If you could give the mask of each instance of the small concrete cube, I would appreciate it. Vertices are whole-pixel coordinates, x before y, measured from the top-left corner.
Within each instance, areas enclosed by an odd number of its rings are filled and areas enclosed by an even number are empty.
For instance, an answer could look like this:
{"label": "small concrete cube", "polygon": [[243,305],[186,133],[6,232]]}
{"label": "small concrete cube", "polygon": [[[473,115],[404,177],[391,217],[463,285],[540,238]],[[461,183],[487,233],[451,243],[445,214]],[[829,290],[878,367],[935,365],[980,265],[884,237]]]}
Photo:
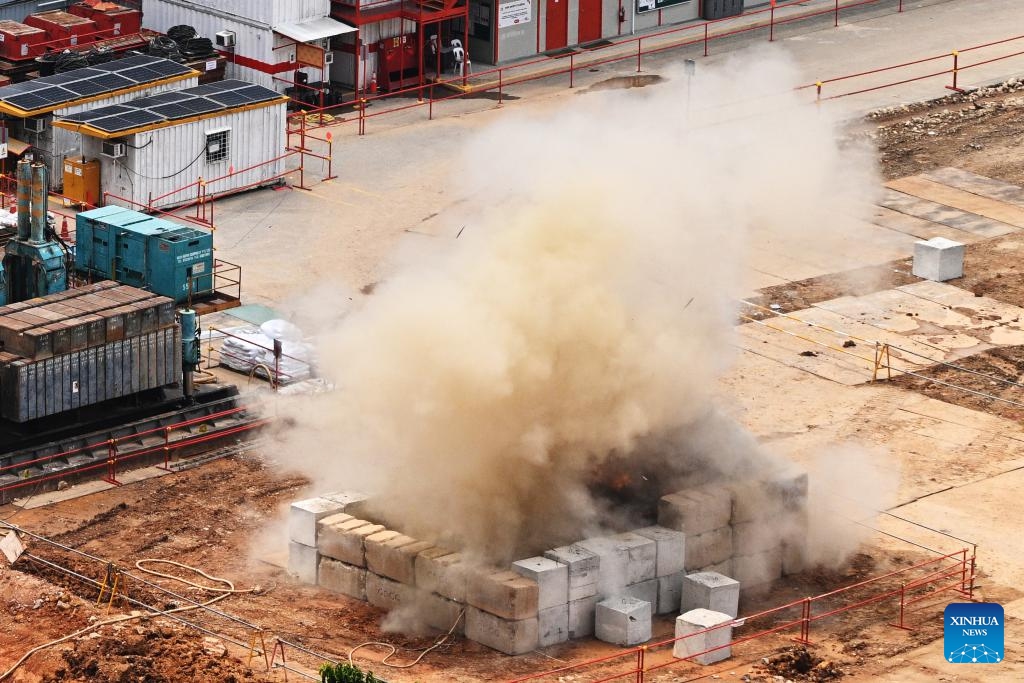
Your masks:
{"label": "small concrete cube", "polygon": [[369,572],[366,575],[366,590],[367,600],[370,604],[382,609],[389,610],[412,604],[416,596],[415,589],[405,584],[399,583]]}
{"label": "small concrete cube", "polygon": [[726,614],[732,617],[737,617],[740,588],[739,582],[727,576],[713,572],[699,572],[684,576],[682,583],[682,594],[680,611],[684,612],[700,608]]}
{"label": "small concrete cube", "polygon": [[732,509],[732,496],[730,490],[720,486],[706,486],[699,489],[688,489],[664,496],[659,500],[658,513],[658,525],[671,529],[684,532],[688,536],[702,534],[728,525],[731,517]]}
{"label": "small concrete cube", "polygon": [[934,237],[928,241],[915,241],[912,272],[914,276],[940,282],[962,277],[965,248],[963,244],[941,237]]}
{"label": "small concrete cube", "polygon": [[523,576],[536,582],[539,590],[538,610],[542,611],[553,607],[566,605],[568,601],[569,585],[568,565],[553,560],[539,556],[516,561],[512,565],[512,570]]}
{"label": "small concrete cube", "polygon": [[319,555],[316,548],[293,541],[289,541],[288,572],[297,577],[302,583],[317,584]]}
{"label": "small concrete cube", "polygon": [[633,598],[647,602],[651,604],[652,611],[656,611],[657,607],[658,594],[659,588],[658,579],[650,579],[650,580],[639,583],[626,586],[623,596]]}
{"label": "small concrete cube", "polygon": [[597,594],[603,598],[622,595],[628,582],[628,549],[622,545],[613,537],[594,537],[578,542],[577,545],[593,553],[599,557],[599,569],[597,585]]}
{"label": "small concrete cube", "polygon": [[656,547],[656,577],[663,577],[676,574],[684,570],[685,550],[685,536],[683,532],[659,526],[652,526],[636,530],[635,534],[654,540]]}
{"label": "small concrete cube", "polygon": [[600,567],[600,559],[598,555],[578,545],[574,544],[553,549],[545,552],[544,557],[565,564],[568,568],[569,593],[568,600],[573,601],[597,595]]}
{"label": "small concrete cube", "polygon": [[318,581],[320,586],[362,601],[366,601],[366,579],[367,573],[366,569],[346,564],[327,557],[321,557],[319,567]]}
{"label": "small concrete cube", "polygon": [[732,628],[733,617],[727,614],[705,609],[693,609],[677,617],[675,624],[675,634],[676,640],[673,647],[673,656],[680,659],[689,659],[701,665],[709,665],[727,659],[731,656]]}
{"label": "small concrete cube", "polygon": [[569,608],[568,603],[540,610],[538,614],[539,626],[539,647],[545,647],[565,642],[569,639]]}
{"label": "small concrete cube", "polygon": [[595,634],[598,640],[621,646],[633,646],[645,642],[651,638],[652,607],[649,602],[630,597],[620,597],[603,600],[597,604],[595,618]]}
{"label": "small concrete cube", "polygon": [[667,576],[658,577],[657,581],[658,585],[658,594],[656,612],[658,614],[668,614],[680,611],[682,592],[682,581],[685,575],[683,570]]}
{"label": "small concrete cube", "polygon": [[651,580],[656,577],[657,561],[657,545],[655,541],[640,534],[632,532],[618,534],[612,537],[627,553],[627,568],[626,579],[628,584],[636,584]]}
{"label": "small concrete cube", "polygon": [[568,602],[569,638],[574,639],[589,636],[594,634],[596,607],[599,598],[595,595]]}
{"label": "small concrete cube", "polygon": [[288,524],[289,540],[311,547],[317,547],[317,522],[324,518],[337,513],[343,512],[343,504],[323,498],[318,497],[309,499],[293,502],[289,509]]}
{"label": "small concrete cube", "polygon": [[733,556],[732,527],[727,526],[699,534],[686,534],[685,567],[687,571],[726,561]]}
{"label": "small concrete cube", "polygon": [[519,620],[537,616],[539,592],[538,583],[511,571],[499,570],[476,570],[469,572],[466,595],[466,602],[474,607],[504,619]]}
{"label": "small concrete cube", "polygon": [[776,546],[770,549],[747,555],[734,555],[733,560],[733,572],[732,577],[736,580],[746,589],[757,587],[768,587],[782,576],[783,554],[781,547]]}
{"label": "small concrete cube", "polygon": [[511,655],[518,655],[533,651],[539,645],[539,624],[537,616],[518,620],[507,620],[471,606],[466,606],[465,626],[466,637],[498,651]]}
{"label": "small concrete cube", "polygon": [[462,555],[442,548],[430,548],[417,555],[414,561],[415,573],[415,582],[418,588],[430,592],[435,592],[442,596],[457,602],[464,602],[466,598],[466,591],[468,568]]}

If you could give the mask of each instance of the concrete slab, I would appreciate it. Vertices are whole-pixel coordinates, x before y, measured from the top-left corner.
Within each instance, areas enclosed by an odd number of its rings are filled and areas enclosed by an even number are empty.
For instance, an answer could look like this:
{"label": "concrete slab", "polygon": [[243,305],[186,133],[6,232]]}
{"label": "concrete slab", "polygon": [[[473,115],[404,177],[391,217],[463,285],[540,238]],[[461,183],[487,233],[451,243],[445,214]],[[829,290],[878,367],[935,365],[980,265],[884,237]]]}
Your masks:
{"label": "concrete slab", "polygon": [[289,508],[288,524],[289,540],[313,547],[317,546],[317,522],[326,517],[343,511],[343,505],[321,497],[317,497],[293,502]]}
{"label": "concrete slab", "polygon": [[868,361],[852,355],[843,354],[826,347],[799,339],[777,330],[773,321],[763,324],[749,323],[736,328],[737,336],[741,347],[746,351],[803,371],[820,378],[848,386],[856,386],[870,379],[871,375]]}
{"label": "concrete slab", "polygon": [[920,218],[963,230],[984,238],[1000,236],[1018,231],[1016,226],[980,216],[938,203],[887,188],[877,203],[886,208]]}
{"label": "concrete slab", "polygon": [[1024,226],[1024,208],[995,199],[970,192],[922,176],[912,176],[887,182],[888,187],[904,193],[932,201],[964,211],[1020,228]]}
{"label": "concrete slab", "polygon": [[466,602],[474,607],[504,619],[517,620],[536,617],[538,610],[539,589],[537,582],[524,577],[515,572],[506,570],[471,570],[468,576]]}
{"label": "concrete slab", "polygon": [[544,557],[564,564],[568,567],[569,601],[574,601],[593,596],[597,594],[600,569],[600,559],[598,555],[576,544],[553,549],[545,552]]}
{"label": "concrete slab", "polygon": [[733,556],[732,529],[728,526],[715,530],[696,535],[686,535],[686,569],[691,570],[726,561]]}
{"label": "concrete slab", "polygon": [[733,616],[706,609],[693,609],[682,614],[675,620],[675,633],[676,641],[673,648],[673,656],[680,659],[688,659],[702,665],[708,665],[727,659],[731,656],[732,626]]}
{"label": "concrete slab", "polygon": [[442,596],[457,602],[464,602],[466,598],[466,589],[468,568],[462,555],[440,548],[432,548],[419,553],[414,560],[415,582],[418,588],[430,592],[435,592]]}
{"label": "concrete slab", "polygon": [[569,601],[568,606],[569,632],[570,639],[586,637],[594,634],[596,608],[599,598],[596,595]]}
{"label": "concrete slab", "polygon": [[669,614],[678,612],[681,606],[682,592],[682,581],[685,575],[685,571],[680,571],[670,575],[657,578],[658,588],[658,594],[656,612],[658,614]]}
{"label": "concrete slab", "polygon": [[1024,209],[1024,189],[1016,185],[977,174],[964,169],[949,167],[945,167],[920,174],[920,177],[924,178],[977,195],[1000,201]]}
{"label": "concrete slab", "polygon": [[727,576],[713,572],[698,572],[685,575],[682,581],[682,592],[681,611],[684,612],[698,608],[724,613],[733,617],[737,617],[741,582]]}
{"label": "concrete slab", "polygon": [[352,565],[365,567],[365,558],[364,541],[366,537],[384,530],[383,526],[369,523],[368,521],[353,518],[339,523],[319,526],[319,532],[318,547],[321,554]]}
{"label": "concrete slab", "polygon": [[367,572],[365,585],[367,600],[373,606],[390,611],[397,608],[414,604],[416,591],[413,587]]}
{"label": "concrete slab", "polygon": [[569,581],[568,566],[554,560],[538,556],[517,561],[512,564],[512,570],[524,577],[537,583],[539,592],[538,601],[538,610],[543,611],[567,604],[569,592]]}
{"label": "concrete slab", "polygon": [[934,237],[942,237],[970,244],[984,238],[968,231],[913,216],[881,206],[875,206],[872,210],[872,222],[879,226],[898,231],[919,239],[930,239]]}
{"label": "concrete slab", "polygon": [[666,528],[683,532],[688,536],[697,535],[720,528],[728,524],[731,514],[731,494],[723,487],[704,487],[700,489],[689,489],[664,496],[659,500],[658,513],[658,524]]}
{"label": "concrete slab", "polygon": [[289,541],[288,563],[287,568],[289,573],[296,577],[300,582],[315,585],[317,581],[319,556],[316,548],[293,541]]}
{"label": "concrete slab", "polygon": [[651,630],[652,610],[651,603],[631,597],[619,597],[603,600],[597,604],[595,618],[595,635],[598,640],[621,646],[634,646],[651,639]]}
{"label": "concrete slab", "polygon": [[545,647],[565,642],[569,639],[569,608],[568,603],[559,605],[540,610],[538,614],[539,632],[539,647]]}
{"label": "concrete slab", "polygon": [[367,568],[375,573],[405,584],[414,585],[416,581],[415,568],[415,558],[422,552],[434,547],[432,543],[416,540],[401,534],[383,541],[376,540],[379,534],[366,538],[366,558]]}
{"label": "concrete slab", "polygon": [[515,620],[504,619],[471,606],[466,607],[466,637],[498,651],[511,655],[525,654],[537,648],[539,643],[539,623],[537,617]]}
{"label": "concrete slab", "polygon": [[663,577],[676,574],[684,569],[685,555],[685,533],[660,526],[652,526],[636,530],[634,533],[654,541],[656,549],[656,565],[655,572],[657,577]]}
{"label": "concrete slab", "polygon": [[319,585],[332,591],[340,593],[361,601],[366,601],[366,580],[367,572],[365,568],[357,567],[326,557],[321,557],[319,566],[318,581]]}

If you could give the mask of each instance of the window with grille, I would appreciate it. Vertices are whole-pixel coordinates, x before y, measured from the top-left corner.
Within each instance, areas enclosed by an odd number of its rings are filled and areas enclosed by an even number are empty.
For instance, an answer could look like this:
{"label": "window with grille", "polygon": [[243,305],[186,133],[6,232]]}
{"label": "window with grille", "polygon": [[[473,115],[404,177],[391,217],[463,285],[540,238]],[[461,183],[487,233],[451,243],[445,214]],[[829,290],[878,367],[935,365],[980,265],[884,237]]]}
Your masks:
{"label": "window with grille", "polygon": [[230,141],[229,137],[230,129],[225,129],[216,131],[207,132],[206,137],[206,159],[207,163],[214,163],[223,161],[227,159],[229,154],[229,145]]}

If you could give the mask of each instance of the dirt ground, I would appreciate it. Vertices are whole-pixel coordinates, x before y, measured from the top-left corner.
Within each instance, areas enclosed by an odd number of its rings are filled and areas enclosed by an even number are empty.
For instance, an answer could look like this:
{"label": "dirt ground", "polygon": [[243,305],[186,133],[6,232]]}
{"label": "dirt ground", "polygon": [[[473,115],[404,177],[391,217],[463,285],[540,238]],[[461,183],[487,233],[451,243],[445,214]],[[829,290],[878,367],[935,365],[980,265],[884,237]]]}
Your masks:
{"label": "dirt ground", "polygon": [[[234,582],[238,589],[260,588],[258,592],[232,594],[215,606],[234,619],[201,611],[180,613],[191,625],[165,617],[130,621],[102,627],[31,657],[10,679],[20,681],[283,681],[281,670],[267,672],[261,654],[248,663],[247,648],[254,624],[267,629],[269,649],[274,635],[343,661],[353,646],[369,640],[386,640],[399,648],[397,659],[407,661],[435,637],[411,638],[379,632],[380,610],[291,580],[279,566],[283,544],[280,521],[287,504],[301,494],[308,481],[268,467],[257,453],[214,461],[194,469],[34,509],[0,507],[0,517],[137,573],[133,563],[142,558],[173,559]],[[968,96],[951,96],[925,106],[886,110],[868,122],[869,134],[877,139],[885,178],[895,178],[942,166],[955,166],[1010,182],[1024,184],[1024,94],[1019,83]],[[715,669],[714,677],[753,681],[825,681],[853,673],[869,677],[894,655],[940,638],[939,605],[917,613],[917,630],[894,633],[884,625],[894,617],[894,602],[887,601],[824,623],[816,644],[807,650],[792,647],[791,634],[740,646],[734,659]],[[96,605],[97,587],[24,558],[11,570],[0,569],[0,672],[13,664],[27,649],[132,609],[116,603],[111,611]],[[504,657],[476,643],[454,637],[410,670],[390,670],[362,657],[380,660],[384,650],[364,650],[356,661],[388,680],[497,680],[527,674],[616,650],[595,642],[578,642],[517,658]],[[1024,275],[1019,271],[1020,247],[1011,236],[977,243],[968,248],[968,276],[952,284],[1024,307]],[[867,548],[842,572],[809,572],[744,605],[744,613],[822,591],[913,562],[920,555]],[[849,292],[850,277],[829,276],[765,289],[754,303],[790,311]],[[1013,346],[963,360],[964,367],[1019,377],[1024,373],[1024,349]],[[896,385],[1012,419],[1021,419],[1024,411],[1012,405],[946,395],[939,386],[909,377]],[[35,541],[29,552],[96,580],[103,576],[105,565]],[[913,281],[907,261],[877,268],[877,277],[852,278],[880,289]],[[152,586],[129,584],[129,597],[167,610],[184,603]],[[212,594],[152,577],[153,583],[203,601]],[[288,663],[310,672],[317,661],[289,648]],[[679,675],[698,675],[692,666],[668,670],[655,680],[678,680]],[[657,620],[655,636],[669,636],[672,622]],[[1001,589],[992,589],[988,599],[999,598]],[[563,680],[589,680],[585,675]]]}

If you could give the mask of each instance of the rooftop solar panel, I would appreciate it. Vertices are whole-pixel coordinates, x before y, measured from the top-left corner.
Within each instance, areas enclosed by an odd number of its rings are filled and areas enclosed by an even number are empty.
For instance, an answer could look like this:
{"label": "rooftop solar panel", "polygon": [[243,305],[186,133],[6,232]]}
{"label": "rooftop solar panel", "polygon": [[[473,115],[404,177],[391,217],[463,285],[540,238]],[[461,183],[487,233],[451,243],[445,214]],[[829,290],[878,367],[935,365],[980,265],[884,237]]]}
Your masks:
{"label": "rooftop solar panel", "polygon": [[240,106],[251,102],[240,92],[242,91],[228,91],[209,95],[207,99],[212,100],[227,107],[231,107]]}
{"label": "rooftop solar panel", "polygon": [[153,107],[150,110],[159,115],[164,117],[169,120],[173,120],[183,118],[194,115],[194,112],[189,108],[179,103],[171,103]]}
{"label": "rooftop solar panel", "polygon": [[25,110],[32,110],[47,107],[50,103],[48,100],[32,92],[15,95],[8,100],[12,105]]}
{"label": "rooftop solar panel", "polygon": [[64,86],[64,89],[76,94],[82,98],[90,97],[107,91],[106,87],[99,83],[94,79],[85,79],[85,80],[69,83]]}

